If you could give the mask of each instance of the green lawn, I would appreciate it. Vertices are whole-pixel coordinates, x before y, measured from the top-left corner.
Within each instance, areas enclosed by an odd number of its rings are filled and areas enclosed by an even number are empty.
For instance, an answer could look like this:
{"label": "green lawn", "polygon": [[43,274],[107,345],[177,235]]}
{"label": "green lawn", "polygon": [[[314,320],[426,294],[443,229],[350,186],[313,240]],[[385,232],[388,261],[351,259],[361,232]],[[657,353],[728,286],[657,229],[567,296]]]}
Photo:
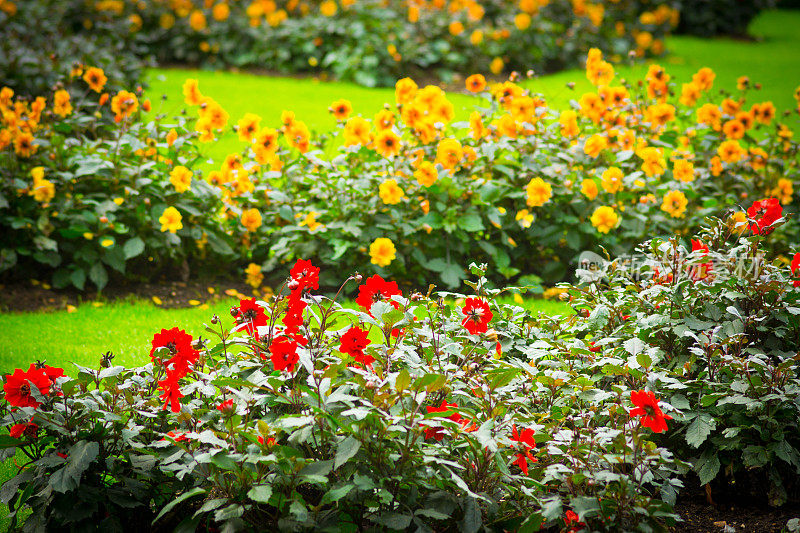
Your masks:
{"label": "green lawn", "polygon": [[[309,78],[268,77],[251,74],[178,69],[150,69],[148,78],[150,85],[149,93],[155,112],[178,113],[183,107],[182,85],[186,78],[197,78],[202,92],[218,101],[229,113],[233,125],[248,111],[263,117],[262,125],[279,126],[281,110],[292,110],[313,129],[320,131],[330,130],[336,123],[327,110],[330,104],[341,97],[350,100],[356,113],[371,117],[386,103],[394,103],[394,88],[367,88],[345,82],[323,82]],[[792,95],[800,80],[800,11],[776,10],[760,14],[751,27],[751,34],[758,39],[752,42],[729,39],[703,39],[681,36],[671,37],[666,41],[670,55],[658,60],[678,83],[687,82],[698,69],[706,65],[718,73],[713,87],[734,90],[738,76],[747,75],[753,83],[762,83],[763,89],[750,97],[751,101],[771,100],[779,110],[792,109],[796,106]],[[525,85],[543,94],[554,108],[563,108],[591,87],[583,70],[575,69],[526,81]],[[231,152],[239,150],[243,147],[234,134],[228,133],[217,144],[209,145],[207,155],[218,160]],[[465,119],[476,100],[467,94],[450,93],[450,98],[457,110],[457,119]],[[616,65],[617,78],[641,79],[647,70],[647,64],[639,63],[633,65]],[[575,82],[574,91],[567,87],[567,82]],[[167,100],[159,104],[160,95],[167,95]],[[798,123],[796,113],[792,122]]]}
{"label": "green lawn", "polygon": [[[126,366],[136,366],[148,363],[150,345],[153,335],[163,328],[180,327],[196,338],[201,337],[210,338],[203,325],[209,323],[213,314],[217,314],[228,328],[232,326],[229,309],[238,302],[231,298],[209,304],[209,308],[163,309],[145,301],[119,302],[96,307],[89,303],[79,306],[75,312],[60,311],[49,313],[22,313],[0,314],[0,374],[4,375],[19,367],[27,369],[29,364],[38,360],[45,360],[52,366],[62,367],[68,375],[74,368],[73,363],[94,368],[98,366],[102,354],[112,350],[115,356],[115,363]],[[568,306],[560,302],[544,300],[527,300],[526,307],[549,314],[562,314],[571,312]]]}

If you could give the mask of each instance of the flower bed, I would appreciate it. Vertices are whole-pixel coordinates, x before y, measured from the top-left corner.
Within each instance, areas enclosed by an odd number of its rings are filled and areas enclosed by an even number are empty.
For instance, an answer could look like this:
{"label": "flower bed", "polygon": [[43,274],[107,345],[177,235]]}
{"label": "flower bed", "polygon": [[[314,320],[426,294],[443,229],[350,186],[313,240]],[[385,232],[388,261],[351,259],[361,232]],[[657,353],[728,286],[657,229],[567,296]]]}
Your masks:
{"label": "flower bed", "polygon": [[[339,124],[331,134],[312,134],[300,119],[287,111],[280,126],[273,129],[248,113],[233,125],[244,147],[205,173],[200,165],[203,146],[232,125],[229,115],[190,79],[184,87],[189,113],[175,119],[144,114],[136,93],[99,94],[80,78],[53,95],[53,104],[43,98],[28,104],[3,91],[4,128],[0,130],[4,207],[0,222],[7,237],[0,255],[5,270],[52,272],[54,285],[106,284],[110,268],[120,276],[153,276],[152,264],[201,269],[236,260],[256,287],[264,274],[306,256],[323,266],[323,285],[334,286],[339,268],[350,272],[370,261],[369,272],[420,285],[438,276],[438,282],[455,288],[467,275],[462,266],[473,260],[490,263],[494,280],[513,279],[524,285],[565,279],[582,251],[604,248],[614,255],[628,253],[646,237],[693,233],[708,215],[729,216],[745,230],[744,216],[753,198],[776,197],[791,214],[798,173],[798,144],[771,102],[745,101],[754,89],[744,77],[735,93],[713,94],[714,73],[706,68],[679,86],[656,64],[639,83],[614,82],[614,68],[594,50],[587,61],[587,75],[598,89],[579,96],[568,110],[549,109],[541,96],[512,82],[489,86],[479,74],[466,80],[479,105],[466,122],[454,122],[454,109],[441,89],[404,79],[397,83],[396,101],[370,119],[353,115],[347,99],[330,104]],[[776,252],[787,254],[798,236],[798,223],[791,218],[770,241]]]}
{"label": "flower bed", "polygon": [[676,239],[654,242],[642,248],[642,267],[635,272],[618,261],[584,273],[585,283],[568,291],[577,315],[566,317],[532,317],[520,307],[497,304],[502,290],[488,288],[484,267],[473,265],[475,295],[407,293],[379,276],[349,276],[344,283],[358,285],[357,309],[343,309],[335,300],[317,295],[320,271],[310,261],[298,260],[279,294],[266,302],[243,300],[232,311],[233,321],[214,316],[207,328],[216,341],[196,340],[174,327],[154,335],[148,365],[134,369],[119,367],[108,354],[99,368],[56,369],[41,364],[6,375],[0,412],[11,434],[0,438],[4,459],[16,455],[21,471],[0,492],[15,521],[22,507],[33,509],[25,526],[58,529],[89,520],[108,528],[131,524],[169,528],[205,525],[237,529],[373,527],[387,529],[456,527],[476,532],[481,526],[532,531],[551,526],[579,530],[663,529],[677,518],[671,510],[685,474],[691,467],[704,483],[748,474],[761,482],[772,506],[783,504],[797,469],[798,371],[796,340],[800,330],[796,269],[763,259],[764,246],[784,220],[758,213],[751,221],[759,230],[746,238],[720,220],[704,230],[690,253]]}
{"label": "flower bed", "polygon": [[[576,65],[592,46],[624,58],[629,52],[637,56],[660,55],[664,50],[663,36],[678,22],[678,12],[665,0],[641,2],[549,0],[422,1],[328,0],[307,2],[295,0],[141,1],[108,0],[88,2],[73,0],[67,3],[74,14],[73,33],[90,38],[104,25],[114,26],[120,39],[131,42],[140,55],[153,54],[159,61],[256,68],[284,72],[329,72],[339,79],[352,80],[363,85],[391,85],[399,77],[413,73],[450,79],[453,73],[490,70],[497,74],[514,69],[554,70]],[[28,7],[9,0],[4,2],[6,14],[0,9],[0,32],[3,28],[3,18],[23,17]],[[53,0],[38,0],[27,4],[51,5]]]}

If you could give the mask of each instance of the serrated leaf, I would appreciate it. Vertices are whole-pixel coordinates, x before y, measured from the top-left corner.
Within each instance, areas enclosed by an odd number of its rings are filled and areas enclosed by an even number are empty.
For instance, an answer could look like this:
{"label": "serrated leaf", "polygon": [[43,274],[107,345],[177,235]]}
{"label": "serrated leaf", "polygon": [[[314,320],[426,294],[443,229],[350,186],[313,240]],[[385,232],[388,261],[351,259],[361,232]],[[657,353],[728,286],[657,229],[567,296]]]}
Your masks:
{"label": "serrated leaf", "polygon": [[347,495],[355,486],[352,484],[347,484],[340,487],[330,490],[326,493],[324,495],[320,504],[323,505],[336,502]]}
{"label": "serrated leaf", "polygon": [[716,452],[712,450],[707,450],[700,458],[695,465],[694,468],[700,479],[700,484],[705,485],[714,479],[719,471],[720,467],[720,462]]}
{"label": "serrated leaf", "polygon": [[334,463],[334,468],[338,469],[343,464],[357,453],[361,445],[360,441],[351,436],[349,436],[342,441],[341,441],[337,447]]}
{"label": "serrated leaf", "polygon": [[482,522],[481,513],[474,498],[466,497],[464,505],[464,517],[461,525],[460,530],[466,533],[475,533],[480,529]]}
{"label": "serrated leaf", "polygon": [[685,438],[687,443],[692,447],[697,448],[704,443],[709,435],[716,427],[716,423],[711,415],[706,413],[702,413],[696,417],[687,429]]}
{"label": "serrated leaf", "polygon": [[411,380],[410,374],[406,368],[403,368],[398,375],[396,379],[395,385],[396,391],[400,392],[408,388],[410,384]]}

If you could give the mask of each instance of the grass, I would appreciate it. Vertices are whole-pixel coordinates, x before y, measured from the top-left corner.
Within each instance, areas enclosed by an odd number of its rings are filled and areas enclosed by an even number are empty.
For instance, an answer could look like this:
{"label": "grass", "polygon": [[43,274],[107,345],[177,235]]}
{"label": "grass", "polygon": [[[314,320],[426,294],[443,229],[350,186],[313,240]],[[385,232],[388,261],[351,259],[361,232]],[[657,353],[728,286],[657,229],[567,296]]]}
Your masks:
{"label": "grass", "polygon": [[[130,367],[145,364],[149,361],[149,349],[153,334],[163,328],[180,327],[196,338],[202,336],[210,338],[203,325],[209,323],[212,315],[216,313],[227,327],[233,324],[228,310],[238,301],[227,299],[209,304],[209,308],[163,309],[145,301],[126,301],[108,304],[98,307],[90,303],[80,305],[74,313],[69,312],[0,314],[0,374],[11,373],[15,367],[27,368],[29,364],[38,360],[46,360],[52,366],[62,367],[68,375],[74,367],[72,363],[93,368],[98,366],[102,354],[112,350],[115,356],[114,363]],[[542,300],[528,300],[525,306],[547,314],[562,314],[570,312],[570,308],[561,302]]]}
{"label": "grass", "polygon": [[[313,129],[320,131],[330,130],[336,123],[327,110],[328,105],[341,97],[352,101],[354,112],[371,118],[386,102],[394,103],[394,88],[367,88],[345,82],[324,82],[310,78],[273,77],[231,72],[171,69],[153,69],[148,72],[149,92],[155,111],[176,114],[183,109],[182,83],[188,78],[197,78],[202,92],[218,101],[230,113],[232,125],[248,111],[263,117],[262,125],[277,126],[283,109],[293,111]],[[800,30],[800,11],[775,10],[762,13],[749,28],[755,41],[744,41],[725,38],[709,39],[681,36],[670,37],[666,42],[670,55],[658,60],[678,83],[688,82],[698,69],[705,66],[712,68],[717,74],[714,87],[734,90],[738,76],[747,75],[753,83],[762,83],[763,89],[750,96],[750,101],[771,100],[779,110],[795,108],[792,92],[800,83]],[[551,106],[563,109],[574,99],[592,88],[583,70],[574,69],[525,81],[525,85],[545,95]],[[229,133],[207,148],[209,157],[219,160],[229,153],[239,150],[243,147],[234,134]],[[476,101],[473,96],[452,92],[449,96],[456,109],[456,120],[465,119]],[[648,70],[646,63],[616,65],[617,79],[639,80]],[[161,105],[156,101],[161,94],[168,98]],[[575,82],[574,90],[567,87],[569,82]]]}

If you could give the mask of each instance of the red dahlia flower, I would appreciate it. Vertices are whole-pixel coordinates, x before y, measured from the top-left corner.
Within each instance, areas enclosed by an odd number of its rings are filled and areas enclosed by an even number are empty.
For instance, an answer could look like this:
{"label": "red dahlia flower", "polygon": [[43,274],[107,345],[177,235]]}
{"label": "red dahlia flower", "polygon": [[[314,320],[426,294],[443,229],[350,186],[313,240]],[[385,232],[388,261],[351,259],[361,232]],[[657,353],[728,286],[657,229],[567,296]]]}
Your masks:
{"label": "red dahlia flower", "polygon": [[159,381],[158,385],[162,392],[159,397],[165,402],[164,406],[161,408],[165,411],[168,405],[172,412],[176,413],[180,412],[180,400],[184,395],[181,393],[180,388],[179,381],[182,376],[178,371],[172,371],[168,370],[165,379]]}
{"label": "red dahlia flower", "polygon": [[641,425],[648,427],[654,432],[659,433],[668,429],[666,421],[671,419],[671,416],[664,414],[658,406],[658,401],[652,391],[638,390],[640,391],[631,391],[631,401],[637,406],[630,411],[630,416],[633,417],[637,416],[641,417]]}
{"label": "red dahlia flower", "polygon": [[[794,255],[790,266],[792,274],[795,278],[800,277],[800,275],[797,270],[800,269],[800,251]],[[796,279],[792,282],[794,287],[800,287],[800,279]]]}
{"label": "red dahlia flower", "polygon": [[344,333],[341,338],[341,342],[339,350],[351,356],[358,362],[366,366],[372,364],[375,359],[369,355],[365,354],[364,350],[371,342],[368,338],[368,333],[360,328],[353,326]]}
{"label": "red dahlia flower", "polygon": [[[154,362],[162,362],[169,369],[177,371],[181,376],[187,373],[190,365],[195,363],[199,357],[199,352],[192,347],[192,337],[183,330],[175,327],[169,330],[163,329],[153,337],[150,355]],[[166,348],[171,357],[165,361],[155,358],[155,352],[160,348]]]}
{"label": "red dahlia flower", "polygon": [[469,333],[476,334],[485,333],[488,328],[488,324],[493,317],[492,313],[487,302],[477,298],[468,298],[462,310],[465,317],[461,323]]}
{"label": "red dahlia flower", "polygon": [[564,517],[565,527],[567,527],[566,533],[577,533],[581,531],[586,528],[586,524],[580,520],[578,514],[571,510],[567,510]]}
{"label": "red dahlia flower", "polygon": [[702,252],[702,255],[705,255],[709,253],[709,247],[700,240],[692,239],[691,242],[692,248],[691,252]]}
{"label": "red dahlia flower", "polygon": [[512,464],[518,465],[522,471],[524,475],[528,475],[528,460],[534,463],[539,461],[530,452],[535,448],[534,429],[523,429],[522,432],[518,432],[516,425],[512,425],[512,435],[511,440],[520,443],[520,450],[517,454],[516,459]]}
{"label": "red dahlia flower", "polygon": [[[441,441],[445,435],[442,427],[427,427],[425,431],[425,439],[433,438],[438,441]],[[439,407],[431,406],[426,406],[427,413],[443,412],[451,411],[450,407],[457,407],[456,403],[448,404],[443,399]],[[446,418],[458,423],[462,421],[461,417],[458,413],[454,413]]]}
{"label": "red dahlia flower", "polygon": [[15,369],[14,373],[6,376],[4,387],[6,401],[11,405],[17,407],[37,407],[42,404],[35,399],[32,393],[35,387],[42,396],[49,394],[50,390],[51,382],[44,370],[36,368],[32,363],[28,371],[24,372],[20,369]]}
{"label": "red dahlia flower", "polygon": [[285,314],[282,321],[288,332],[295,332],[303,323],[303,312],[307,305],[299,296],[299,291],[291,294],[287,301],[288,303]]}
{"label": "red dahlia flower", "polygon": [[267,326],[268,320],[263,308],[257,304],[255,298],[249,299],[241,299],[238,307],[234,309],[236,313],[234,317],[239,325],[238,327],[244,329],[252,336],[258,339],[257,328],[261,326]]}
{"label": "red dahlia flower", "polygon": [[302,292],[306,288],[316,290],[319,288],[319,268],[312,265],[311,261],[299,259],[290,271],[290,279],[298,285],[295,288],[290,282],[290,290]]}
{"label": "red dahlia flower", "polygon": [[276,337],[272,342],[270,348],[271,355],[270,358],[273,363],[275,369],[280,371],[285,370],[292,372],[299,358],[297,351],[297,342],[291,338],[285,337]]}
{"label": "red dahlia flower", "polygon": [[359,294],[355,301],[363,310],[371,315],[370,309],[375,302],[384,300],[388,300],[395,308],[399,308],[399,304],[391,299],[392,296],[402,294],[396,282],[387,282],[380,276],[376,274],[367,279],[365,283],[359,287]]}
{"label": "red dahlia flower", "polygon": [[38,431],[38,425],[34,423],[30,422],[28,423],[24,423],[16,424],[10,428],[9,434],[12,438],[19,439],[24,435],[26,437],[30,439],[36,438]]}
{"label": "red dahlia flower", "polygon": [[[689,275],[694,282],[710,278],[713,267],[713,262],[706,262],[689,267]],[[692,248],[692,253],[698,252],[700,255],[705,256],[709,253],[709,249],[707,245],[698,240],[693,239],[691,240]]]}
{"label": "red dahlia flower", "polygon": [[768,235],[773,231],[772,224],[776,221],[781,218],[783,209],[778,199],[774,198],[769,198],[755,201],[747,211],[748,218],[755,220],[751,225],[751,231],[755,234]]}
{"label": "red dahlia flower", "polygon": [[217,410],[224,413],[229,412],[233,412],[235,409],[234,403],[232,399],[228,399],[221,403],[217,406]]}

